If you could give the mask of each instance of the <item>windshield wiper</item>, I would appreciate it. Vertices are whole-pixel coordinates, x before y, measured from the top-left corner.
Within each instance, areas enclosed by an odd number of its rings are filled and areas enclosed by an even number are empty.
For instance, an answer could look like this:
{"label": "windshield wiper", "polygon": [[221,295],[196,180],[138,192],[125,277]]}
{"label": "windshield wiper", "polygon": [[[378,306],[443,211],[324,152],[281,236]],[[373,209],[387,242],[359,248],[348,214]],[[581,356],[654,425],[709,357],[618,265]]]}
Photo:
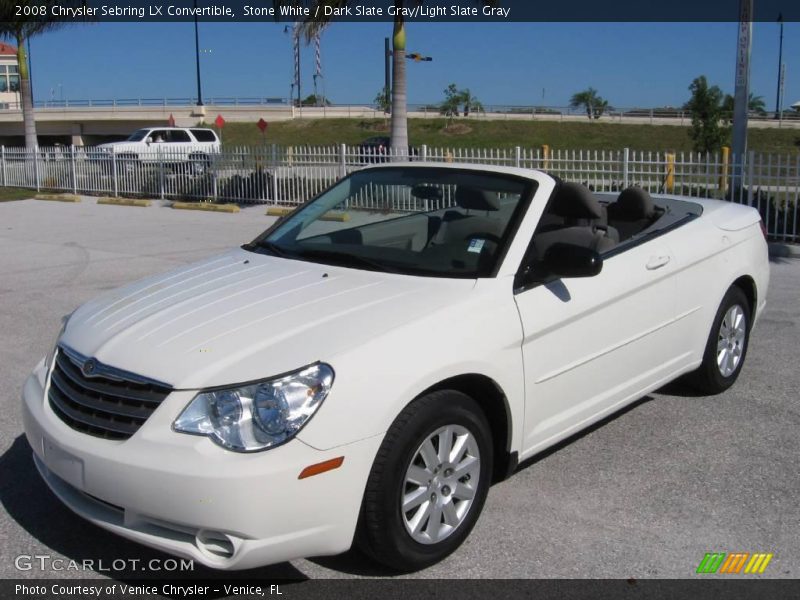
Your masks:
{"label": "windshield wiper", "polygon": [[298,247],[296,257],[303,258],[317,258],[326,261],[330,261],[342,266],[348,266],[363,267],[369,270],[396,273],[400,273],[401,271],[384,263],[377,261],[358,255],[324,249]]}

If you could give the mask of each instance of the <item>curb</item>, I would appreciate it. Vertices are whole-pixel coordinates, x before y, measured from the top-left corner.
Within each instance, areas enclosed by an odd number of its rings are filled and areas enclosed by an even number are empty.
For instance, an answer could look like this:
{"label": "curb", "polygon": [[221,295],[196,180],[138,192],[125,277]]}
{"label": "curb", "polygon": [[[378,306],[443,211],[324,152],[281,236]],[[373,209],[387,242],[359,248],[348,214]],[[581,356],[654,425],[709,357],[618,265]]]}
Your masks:
{"label": "curb", "polygon": [[171,205],[173,209],[191,210],[197,210],[213,212],[235,213],[239,213],[240,211],[239,207],[234,204],[215,204],[207,202],[189,203],[191,202],[175,202]]}
{"label": "curb", "polygon": [[291,213],[294,209],[282,207],[268,207],[265,214],[268,216],[272,216],[281,217],[285,216]]}
{"label": "curb", "polygon": [[[319,218],[319,220],[324,221],[346,222],[350,220],[350,217],[348,213],[342,212],[344,213],[334,213],[326,214]],[[280,207],[269,207],[265,214],[268,216],[283,217],[293,212],[296,208]]]}
{"label": "curb", "polygon": [[135,199],[112,197],[101,197],[95,202],[99,205],[135,206],[138,207],[147,207],[151,206],[151,201],[143,199]]}
{"label": "curb", "polygon": [[37,194],[33,197],[38,200],[53,201],[73,203],[77,203],[81,202],[81,198],[75,195],[69,194]]}
{"label": "curb", "polygon": [[768,244],[770,258],[771,257],[786,258],[791,258],[800,259],[800,245],[780,242],[772,242]]}

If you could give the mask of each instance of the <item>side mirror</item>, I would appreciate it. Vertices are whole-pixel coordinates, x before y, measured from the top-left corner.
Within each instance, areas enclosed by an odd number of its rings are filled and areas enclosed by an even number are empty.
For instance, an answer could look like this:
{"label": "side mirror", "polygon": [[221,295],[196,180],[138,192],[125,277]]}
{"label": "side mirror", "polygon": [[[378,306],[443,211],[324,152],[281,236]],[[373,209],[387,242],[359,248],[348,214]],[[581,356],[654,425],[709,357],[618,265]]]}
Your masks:
{"label": "side mirror", "polygon": [[152,141],[152,139],[151,138],[147,138],[145,142],[147,146],[151,145]]}
{"label": "side mirror", "polygon": [[566,278],[591,277],[598,275],[602,271],[603,259],[597,251],[582,246],[565,243],[554,243],[545,253],[541,264],[548,274]]}

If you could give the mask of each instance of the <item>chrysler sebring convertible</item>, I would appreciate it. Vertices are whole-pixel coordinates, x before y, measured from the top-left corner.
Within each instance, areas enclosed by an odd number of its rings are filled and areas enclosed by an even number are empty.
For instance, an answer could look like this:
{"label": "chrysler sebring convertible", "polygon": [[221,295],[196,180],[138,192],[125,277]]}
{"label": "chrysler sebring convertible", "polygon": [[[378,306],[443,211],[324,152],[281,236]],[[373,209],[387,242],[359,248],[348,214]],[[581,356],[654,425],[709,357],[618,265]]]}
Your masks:
{"label": "chrysler sebring convertible", "polygon": [[116,289],[87,303],[66,317],[52,349],[23,385],[24,425],[38,471],[56,496],[81,517],[124,537],[220,569],[243,569],[301,557],[341,553],[356,544],[375,560],[403,572],[423,568],[453,552],[467,537],[479,517],[491,484],[510,475],[525,460],[680,376],[708,394],[721,393],[735,382],[744,364],[751,330],[764,308],[769,275],[767,245],[758,211],[729,202],[651,195],[635,186],[616,194],[599,194],[539,171],[500,167],[412,162],[370,167],[350,174],[251,241],[224,254]]}

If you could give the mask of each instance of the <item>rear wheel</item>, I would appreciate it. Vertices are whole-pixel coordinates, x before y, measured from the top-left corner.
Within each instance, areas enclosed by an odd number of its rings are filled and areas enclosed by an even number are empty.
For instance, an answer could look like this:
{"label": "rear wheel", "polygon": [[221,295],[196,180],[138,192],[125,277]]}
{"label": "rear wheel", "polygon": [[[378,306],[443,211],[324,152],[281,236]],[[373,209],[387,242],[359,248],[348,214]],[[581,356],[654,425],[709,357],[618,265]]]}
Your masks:
{"label": "rear wheel", "polygon": [[719,307],[706,346],[702,364],[690,377],[689,382],[700,390],[712,394],[719,393],[729,388],[737,379],[745,360],[749,340],[751,311],[748,299],[740,287],[734,286],[729,289]]}
{"label": "rear wheel", "polygon": [[438,562],[456,549],[466,539],[477,520],[484,504],[491,478],[492,452],[491,433],[483,412],[474,400],[459,392],[446,390],[431,393],[417,400],[404,409],[391,426],[377,455],[367,483],[357,539],[362,550],[376,561],[399,571],[414,571]]}
{"label": "rear wheel", "polygon": [[188,172],[191,174],[200,175],[206,173],[209,169],[211,165],[210,157],[206,154],[202,153],[197,153],[188,156]]}

